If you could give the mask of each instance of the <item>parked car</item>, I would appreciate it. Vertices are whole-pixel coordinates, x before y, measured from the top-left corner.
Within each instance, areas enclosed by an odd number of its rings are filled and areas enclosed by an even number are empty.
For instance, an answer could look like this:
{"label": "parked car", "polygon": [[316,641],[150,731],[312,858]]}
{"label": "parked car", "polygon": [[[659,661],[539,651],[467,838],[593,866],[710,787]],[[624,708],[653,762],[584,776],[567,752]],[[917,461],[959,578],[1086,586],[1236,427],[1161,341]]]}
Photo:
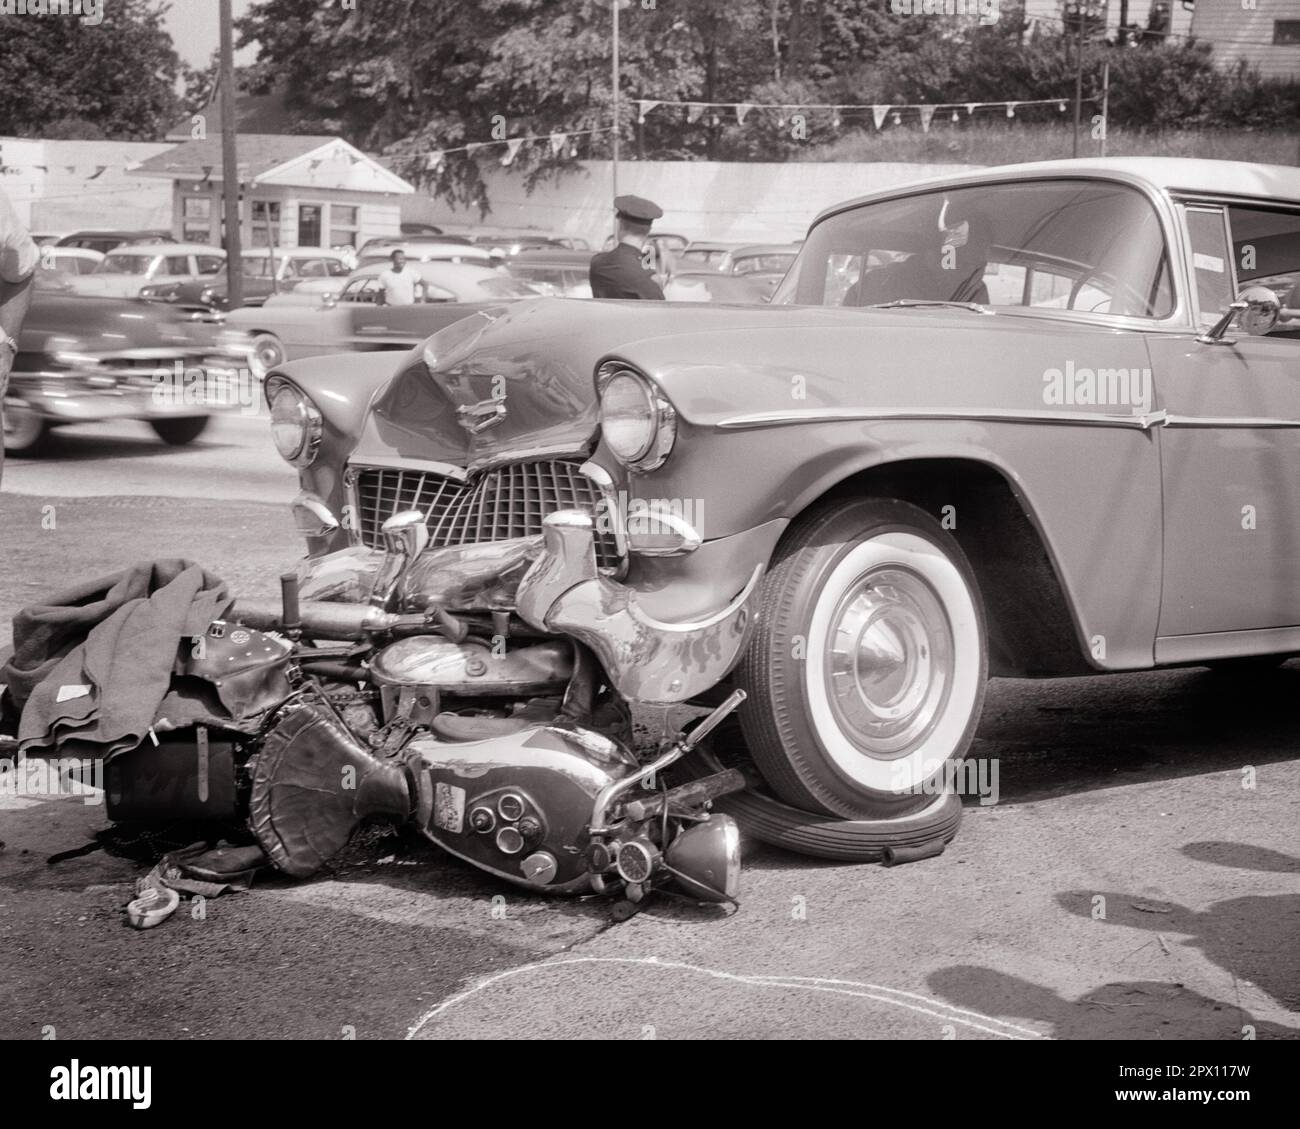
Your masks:
{"label": "parked car", "polygon": [[534,287],[537,291],[548,296],[590,299],[592,295],[589,279],[590,262],[593,256],[590,251],[548,249],[524,251],[509,261],[510,274]]}
{"label": "parked car", "polygon": [[439,261],[492,264],[493,258],[488,249],[439,236],[430,238],[377,239],[369,241],[358,253],[357,269],[378,263],[388,264],[394,251],[401,250],[409,261]]}
{"label": "parked car", "polygon": [[[927,809],[977,731],[988,676],[1064,676],[1198,664],[1279,662],[1300,651],[1300,379],[1300,169],[1215,161],[1118,158],[990,168],[875,193],[820,214],[771,305],[748,307],[647,302],[572,304],[544,298],[457,322],[403,356],[319,360],[275,370],[267,380],[281,452],[299,469],[309,555],[300,568],[304,592],[366,603],[384,547],[383,522],[412,508],[426,514],[429,548],[541,536],[521,580],[518,554],[497,582],[486,572],[439,602],[439,613],[517,622],[521,631],[580,642],[624,700],[665,705],[743,688],[743,742],[772,796],[819,819],[897,820]],[[809,825],[805,836],[851,839],[855,823]]]}
{"label": "parked car", "polygon": [[102,253],[89,249],[73,247],[61,247],[48,244],[41,244],[41,264],[45,269],[69,275],[81,275],[93,273],[106,256]]}
{"label": "parked car", "polygon": [[241,406],[240,371],[248,364],[249,340],[240,332],[194,322],[167,307],[147,308],[136,301],[77,295],[67,275],[38,269],[32,303],[19,336],[19,348],[4,401],[4,448],[11,455],[30,456],[40,452],[54,427],[121,418],[144,420],[166,444],[191,443],[205,430],[212,414]]}
{"label": "parked car", "polygon": [[420,301],[409,307],[378,306],[378,277],[387,267],[386,262],[354,271],[337,293],[304,293],[303,287],[292,293],[272,296],[259,308],[244,308],[230,312],[224,324],[248,332],[253,340],[252,370],[259,377],[283,361],[340,352],[407,349],[439,328],[482,307],[537,296],[537,291],[520,281],[476,264],[430,261],[407,264],[421,276]]}
{"label": "parked car", "polygon": [[[260,306],[274,293],[290,292],[307,280],[321,281],[339,287],[351,271],[342,255],[316,248],[299,247],[283,249],[256,248],[242,252],[243,306]],[[139,296],[146,299],[166,302],[193,314],[229,309],[229,290],[227,273],[223,268],[218,275],[182,281],[154,283],[142,288]]]}
{"label": "parked car", "polygon": [[75,247],[93,250],[106,254],[121,247],[161,243],[173,243],[177,242],[171,232],[163,229],[148,229],[132,231],[90,230],[77,231],[60,237],[55,241],[55,246]]}
{"label": "parked car", "polygon": [[673,302],[713,302],[751,304],[766,302],[770,296],[770,290],[750,277],[726,275],[713,270],[704,269],[695,271],[676,271],[667,278],[663,285],[666,300]]}
{"label": "parked car", "polygon": [[692,241],[676,256],[676,265],[679,270],[697,270],[702,267],[719,269],[730,252],[743,244],[731,242],[699,241]]}
{"label": "parked car", "polygon": [[546,250],[563,250],[567,249],[559,240],[539,233],[517,233],[513,234],[483,234],[473,237],[474,246],[497,252],[506,258],[511,259],[523,252]]}
{"label": "parked car", "polygon": [[794,244],[751,244],[740,246],[729,251],[717,265],[718,271],[737,276],[744,276],[762,289],[766,297],[774,292],[793,262],[799,250],[799,246]]}
{"label": "parked car", "polygon": [[217,273],[224,270],[225,252],[219,248],[200,244],[148,244],[126,245],[108,253],[90,274],[75,278],[72,283],[77,292],[89,296],[137,298],[146,286],[169,282],[205,280],[211,281]]}

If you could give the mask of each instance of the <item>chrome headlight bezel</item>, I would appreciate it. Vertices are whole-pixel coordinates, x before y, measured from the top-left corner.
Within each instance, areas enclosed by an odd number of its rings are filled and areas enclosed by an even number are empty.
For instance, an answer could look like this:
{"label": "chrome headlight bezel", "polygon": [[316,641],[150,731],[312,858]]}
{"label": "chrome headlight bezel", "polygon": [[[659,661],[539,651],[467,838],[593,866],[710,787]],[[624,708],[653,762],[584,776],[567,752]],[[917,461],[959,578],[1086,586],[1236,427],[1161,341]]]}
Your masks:
{"label": "chrome headlight bezel", "polygon": [[[654,382],[624,362],[611,361],[601,365],[597,375],[602,437],[613,456],[623,465],[638,471],[652,471],[666,463],[675,443],[677,430],[677,412]],[[626,388],[633,384],[635,388],[634,394],[644,403],[644,419],[643,434],[638,442],[619,446],[609,438],[611,429],[607,421],[607,398],[612,386]]]}
{"label": "chrome headlight bezel", "polygon": [[[267,381],[265,396],[270,409],[272,437],[278,453],[290,464],[300,469],[311,465],[318,455],[323,433],[323,416],[311,399],[296,385],[283,377]],[[299,433],[293,444],[283,443],[278,428],[296,427]],[[277,419],[277,405],[281,405],[281,417]]]}

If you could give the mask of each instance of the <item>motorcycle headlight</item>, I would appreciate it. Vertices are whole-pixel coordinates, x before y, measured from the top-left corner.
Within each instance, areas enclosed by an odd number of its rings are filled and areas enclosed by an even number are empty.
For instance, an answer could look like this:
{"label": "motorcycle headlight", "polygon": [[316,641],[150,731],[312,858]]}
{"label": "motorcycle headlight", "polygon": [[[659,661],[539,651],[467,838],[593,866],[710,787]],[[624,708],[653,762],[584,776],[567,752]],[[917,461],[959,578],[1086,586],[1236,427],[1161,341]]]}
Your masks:
{"label": "motorcycle headlight", "polygon": [[270,407],[272,437],[279,454],[292,465],[302,468],[310,465],[318,454],[323,428],[323,421],[320,411],[301,390],[286,381],[280,380],[267,390],[267,396]]}
{"label": "motorcycle headlight", "polygon": [[600,410],[602,435],[611,452],[625,465],[644,471],[656,469],[666,461],[676,439],[676,412],[654,385],[639,374],[618,364],[603,366],[600,376]]}

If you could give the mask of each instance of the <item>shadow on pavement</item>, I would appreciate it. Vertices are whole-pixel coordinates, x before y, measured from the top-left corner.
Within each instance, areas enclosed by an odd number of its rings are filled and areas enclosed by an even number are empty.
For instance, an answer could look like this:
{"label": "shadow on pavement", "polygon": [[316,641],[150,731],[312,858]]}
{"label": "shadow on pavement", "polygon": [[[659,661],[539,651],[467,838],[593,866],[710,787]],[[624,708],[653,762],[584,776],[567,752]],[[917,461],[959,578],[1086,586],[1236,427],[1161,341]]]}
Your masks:
{"label": "shadow on pavement", "polygon": [[1300,894],[1248,895],[1215,903],[1201,913],[1178,904],[1120,892],[1070,892],[1059,894],[1056,902],[1076,916],[1092,917],[1097,896],[1103,897],[1105,917],[1096,919],[1097,927],[1125,926],[1163,935],[1182,934],[1188,939],[1176,943],[1200,950],[1208,959],[1235,979],[1249,981],[1293,1013],[1300,1010]]}
{"label": "shadow on pavement", "polygon": [[1244,1027],[1253,1027],[1256,1039],[1300,1039],[1300,1031],[1256,1020],[1239,1008],[1205,997],[1178,984],[1148,981],[1110,982],[1072,1000],[1045,986],[1023,978],[979,966],[953,966],[936,971],[927,978],[929,990],[952,1006],[971,1009],[987,1015],[1011,1017],[1050,1024],[1053,1039],[1178,1039],[1242,1040]]}

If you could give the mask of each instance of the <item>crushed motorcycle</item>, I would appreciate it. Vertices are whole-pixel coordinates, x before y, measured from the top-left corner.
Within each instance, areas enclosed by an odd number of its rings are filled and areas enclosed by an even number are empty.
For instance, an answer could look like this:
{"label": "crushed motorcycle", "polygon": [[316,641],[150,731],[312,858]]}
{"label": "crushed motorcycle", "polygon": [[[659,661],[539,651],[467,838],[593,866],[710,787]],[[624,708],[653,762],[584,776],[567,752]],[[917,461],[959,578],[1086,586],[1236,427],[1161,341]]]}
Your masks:
{"label": "crushed motorcycle", "polygon": [[[408,510],[383,524],[385,550],[365,579],[366,599],[316,598],[302,591],[298,572],[283,576],[279,599],[237,600],[228,616],[179,649],[174,681],[214,694],[223,709],[205,724],[178,728],[111,760],[106,771],[107,814],[116,820],[242,820],[277,870],[299,879],[315,874],[343,849],[360,823],[378,818],[414,828],[438,847],[501,879],[544,894],[615,894],[633,906],[660,888],[703,902],[735,903],[740,871],[740,833],[733,818],[712,809],[713,801],[746,788],[743,772],[704,759],[701,744],[745,699],[737,689],[692,727],[646,752],[635,747],[628,701],[614,687],[596,650],[547,626],[556,593],[573,591],[575,575],[556,576],[562,540],[590,533],[590,516],[574,511],[549,516],[543,537],[431,550],[423,513]],[[738,650],[746,633],[744,620],[715,625],[733,635],[728,651]],[[690,760],[692,769],[670,786],[665,770]],[[600,587],[593,558],[587,553],[587,580]],[[668,654],[657,665],[685,664],[685,656]],[[655,661],[628,651],[621,661]]]}

